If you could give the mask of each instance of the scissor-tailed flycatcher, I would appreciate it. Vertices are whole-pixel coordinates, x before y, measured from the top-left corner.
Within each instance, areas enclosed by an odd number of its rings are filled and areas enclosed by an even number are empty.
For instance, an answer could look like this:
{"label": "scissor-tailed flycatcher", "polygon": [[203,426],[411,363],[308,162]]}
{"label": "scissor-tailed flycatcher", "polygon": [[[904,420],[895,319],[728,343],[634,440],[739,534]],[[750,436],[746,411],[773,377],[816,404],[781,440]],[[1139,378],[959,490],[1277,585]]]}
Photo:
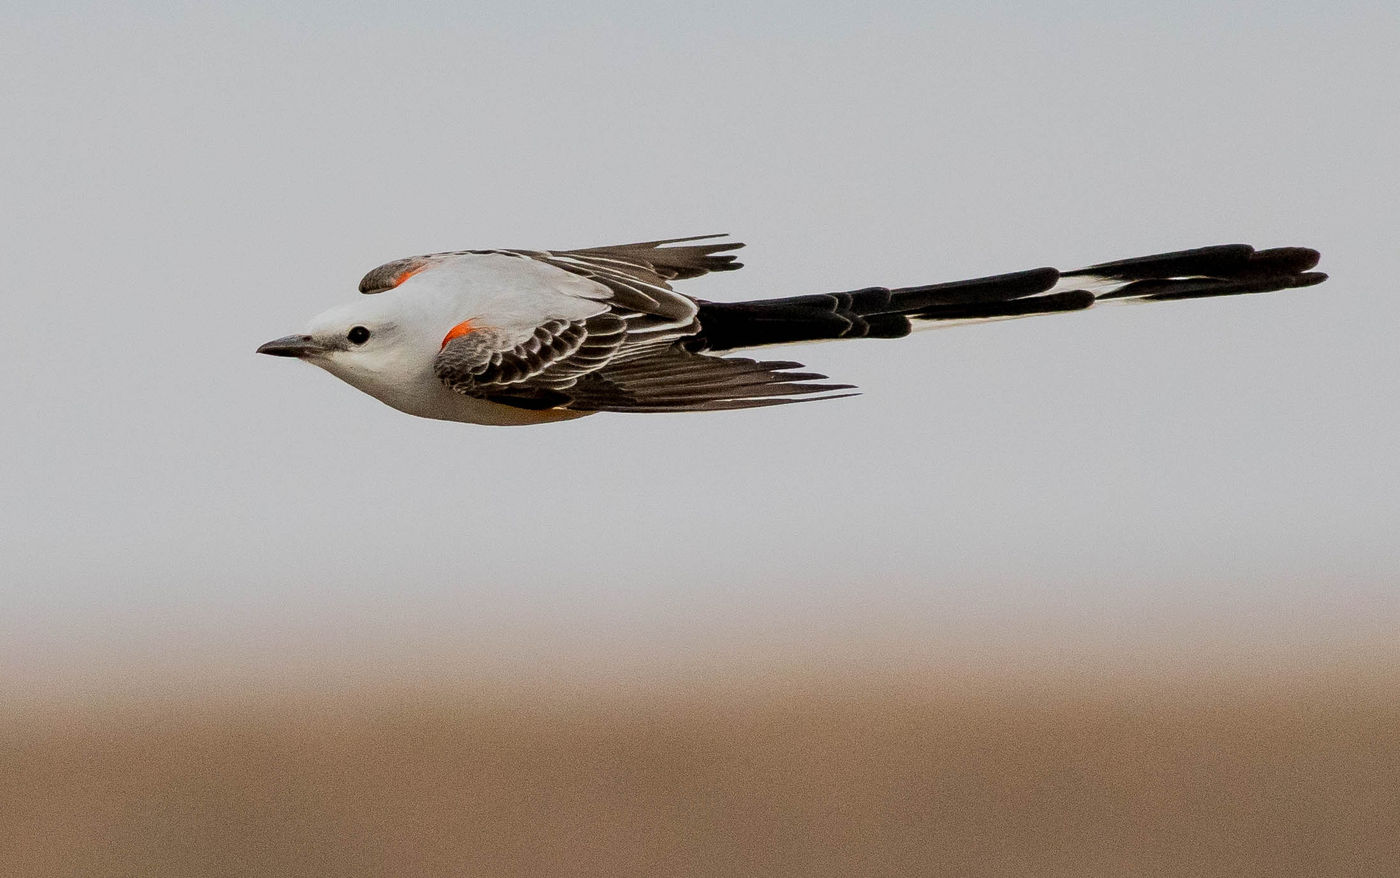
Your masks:
{"label": "scissor-tailed flycatcher", "polygon": [[852,385],[828,383],[796,362],[721,356],[728,351],[789,343],[849,338],[899,338],[919,328],[1084,309],[1103,301],[1154,301],[1273,291],[1321,283],[1327,275],[1310,271],[1320,259],[1316,250],[1223,245],[1111,262],[1071,271],[1042,268],[973,280],[891,289],[880,286],[845,292],[731,303],[701,301],[674,291],[669,282],[741,267],[727,251],[744,246],[735,242],[708,243],[715,235],[565,251],[483,250],[432,254],[389,262],[368,273],[358,287],[367,297],[316,316],[304,332],[263,344],[257,352],[305,359],[400,411],[424,417],[494,425],[529,424],[577,417],[596,412],[667,412],[736,409],[846,396]]}

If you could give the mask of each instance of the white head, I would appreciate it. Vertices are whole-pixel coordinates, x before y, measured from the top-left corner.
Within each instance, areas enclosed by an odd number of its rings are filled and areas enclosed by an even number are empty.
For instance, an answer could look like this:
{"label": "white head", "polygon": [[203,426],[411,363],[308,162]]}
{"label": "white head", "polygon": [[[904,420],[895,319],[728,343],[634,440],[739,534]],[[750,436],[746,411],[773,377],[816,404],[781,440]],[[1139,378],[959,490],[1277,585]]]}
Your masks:
{"label": "white head", "polygon": [[433,361],[440,348],[443,324],[450,326],[451,316],[437,314],[443,309],[423,307],[431,302],[420,297],[398,296],[366,296],[329,310],[313,318],[303,332],[271,341],[257,348],[259,353],[302,359],[325,370],[361,390],[397,408],[411,411],[424,395],[439,396],[442,387],[433,374]]}

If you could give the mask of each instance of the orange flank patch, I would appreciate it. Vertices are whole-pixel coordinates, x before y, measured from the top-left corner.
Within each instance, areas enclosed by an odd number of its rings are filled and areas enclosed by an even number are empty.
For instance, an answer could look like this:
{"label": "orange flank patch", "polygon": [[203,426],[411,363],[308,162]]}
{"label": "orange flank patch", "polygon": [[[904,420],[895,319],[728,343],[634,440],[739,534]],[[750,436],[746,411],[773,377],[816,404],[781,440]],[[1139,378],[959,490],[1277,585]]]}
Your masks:
{"label": "orange flank patch", "polygon": [[471,320],[467,320],[460,323],[455,326],[447,333],[442,342],[441,347],[445,348],[447,344],[456,339],[476,331],[478,327],[474,326]]}

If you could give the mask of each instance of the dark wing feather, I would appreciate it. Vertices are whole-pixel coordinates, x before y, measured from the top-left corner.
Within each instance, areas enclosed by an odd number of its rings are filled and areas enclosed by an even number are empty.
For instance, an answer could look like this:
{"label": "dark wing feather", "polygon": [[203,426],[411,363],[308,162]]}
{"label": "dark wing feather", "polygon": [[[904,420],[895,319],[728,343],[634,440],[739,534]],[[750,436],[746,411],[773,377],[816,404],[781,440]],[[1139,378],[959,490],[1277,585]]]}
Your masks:
{"label": "dark wing feather", "polygon": [[682,246],[668,246],[689,242],[724,238],[724,234],[705,235],[580,249],[569,251],[554,251],[555,256],[616,265],[653,283],[697,277],[709,272],[736,270],[742,267],[733,254],[718,255],[730,250],[742,248],[745,244],[738,242],[728,242]]}
{"label": "dark wing feather", "polygon": [[458,393],[483,398],[503,394],[529,398],[538,391],[552,391],[572,385],[578,377],[603,366],[613,358],[626,337],[626,322],[621,318],[606,312],[581,321],[552,320],[544,323],[525,341],[512,344],[500,334],[489,329],[475,331],[449,341],[436,356],[434,367],[437,377]]}
{"label": "dark wing feather", "polygon": [[[469,333],[446,344],[434,365],[438,377],[457,392],[525,407],[549,407],[569,401],[559,393],[575,384],[579,378],[614,362],[639,358],[666,348],[698,331],[696,301],[672,290],[668,280],[739,267],[730,256],[715,254],[742,246],[735,242],[686,246],[666,246],[715,236],[705,236],[563,251],[503,250],[462,252],[504,254],[535,260],[594,281],[608,291],[603,301],[609,311],[583,321],[548,321],[523,342],[486,330]],[[387,277],[402,268],[393,262],[379,273]]]}
{"label": "dark wing feather", "polygon": [[605,301],[612,313],[624,319],[627,325],[626,337],[619,351],[619,356],[633,356],[668,345],[699,332],[697,300],[674,291],[667,281],[680,277],[693,277],[708,271],[727,270],[739,267],[730,256],[713,256],[714,251],[743,246],[735,243],[674,247],[661,246],[695,239],[684,238],[568,251],[534,251],[520,250],[498,251],[529,258],[592,280],[608,290],[609,294]]}
{"label": "dark wing feather", "polygon": [[626,358],[617,355],[626,335],[626,321],[607,312],[585,321],[549,321],[524,343],[503,347],[500,337],[485,329],[449,341],[435,363],[437,376],[456,392],[504,404],[529,409],[562,408],[576,411],[665,412],[722,410],[781,404],[848,389],[851,385],[824,383],[825,375],[801,371],[801,363],[717,357],[690,353],[673,346]]}
{"label": "dark wing feather", "polygon": [[[621,322],[621,340],[601,358],[595,356],[583,369],[578,366],[579,354],[567,355],[508,386],[486,386],[478,382],[463,390],[504,404],[533,408],[554,407],[583,411],[679,412],[748,408],[830,397],[852,385],[825,383],[825,375],[801,371],[798,363],[709,356],[684,350],[680,345],[700,332],[697,301],[674,291],[668,282],[741,267],[734,257],[723,252],[744,246],[736,242],[673,246],[723,236],[702,236],[566,251],[509,251],[594,280],[609,290],[607,316]],[[585,337],[592,337],[593,330],[585,325]]]}
{"label": "dark wing feather", "polygon": [[560,407],[581,411],[648,412],[709,411],[758,407],[852,395],[833,392],[852,389],[852,385],[824,383],[825,374],[793,371],[805,368],[800,363],[783,361],[760,361],[735,357],[728,358],[689,353],[673,347],[665,351],[612,365],[584,376],[562,394],[569,398]]}

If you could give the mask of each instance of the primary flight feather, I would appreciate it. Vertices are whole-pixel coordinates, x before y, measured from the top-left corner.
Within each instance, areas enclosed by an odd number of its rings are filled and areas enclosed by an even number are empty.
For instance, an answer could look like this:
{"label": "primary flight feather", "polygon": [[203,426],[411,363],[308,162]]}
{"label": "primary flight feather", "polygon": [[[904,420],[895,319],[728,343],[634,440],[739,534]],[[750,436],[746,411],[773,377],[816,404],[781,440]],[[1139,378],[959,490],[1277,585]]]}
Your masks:
{"label": "primary flight feather", "polygon": [[970,280],[900,288],[871,287],[852,291],[732,303],[709,302],[677,293],[670,282],[742,267],[729,252],[744,245],[712,235],[563,251],[501,249],[439,253],[396,260],[370,271],[359,284],[364,297],[321,314],[301,333],[267,342],[257,352],[307,360],[400,411],[424,417],[492,425],[529,424],[573,418],[597,412],[676,412],[747,408],[846,396],[853,386],[833,383],[793,362],[720,355],[724,352],[798,342],[851,338],[898,338],[918,328],[1080,310],[1104,301],[1154,301],[1275,291],[1321,283],[1327,275],[1311,271],[1320,258],[1316,250],[1293,247],[1257,250],[1247,245],[1222,245],[1103,263],[1071,271],[1042,268]]}

